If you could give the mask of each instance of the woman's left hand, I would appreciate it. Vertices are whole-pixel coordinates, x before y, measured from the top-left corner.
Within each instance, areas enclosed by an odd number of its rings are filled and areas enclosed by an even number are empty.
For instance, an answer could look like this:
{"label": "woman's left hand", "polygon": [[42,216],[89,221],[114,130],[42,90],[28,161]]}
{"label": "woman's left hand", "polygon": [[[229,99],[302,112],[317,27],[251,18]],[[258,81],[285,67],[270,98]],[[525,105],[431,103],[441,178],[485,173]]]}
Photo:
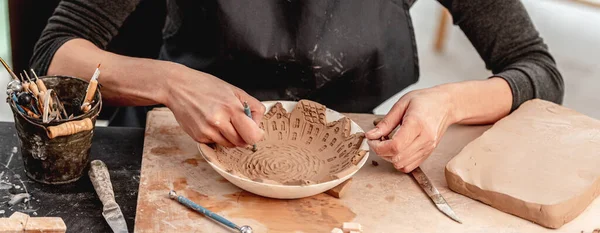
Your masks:
{"label": "woman's left hand", "polygon": [[[454,112],[454,104],[452,100],[452,96],[443,88],[439,87],[434,87],[410,92],[400,98],[387,115],[376,126],[376,128],[366,133],[369,145],[380,157],[392,163],[396,169],[406,173],[410,172],[421,164],[431,154],[438,144],[442,136],[450,125],[457,122]],[[399,127],[395,134],[387,140],[381,140],[382,137],[390,134],[398,125]]]}

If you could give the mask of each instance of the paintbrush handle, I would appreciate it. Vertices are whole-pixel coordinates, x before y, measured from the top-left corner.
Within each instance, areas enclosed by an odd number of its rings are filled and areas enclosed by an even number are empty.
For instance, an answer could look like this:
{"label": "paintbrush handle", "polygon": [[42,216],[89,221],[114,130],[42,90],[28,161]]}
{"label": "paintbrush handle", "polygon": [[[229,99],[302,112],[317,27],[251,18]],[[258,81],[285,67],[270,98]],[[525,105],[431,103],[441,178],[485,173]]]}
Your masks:
{"label": "paintbrush handle", "polygon": [[91,106],[90,106],[97,88],[98,83],[97,80],[92,79],[89,84],[87,88],[86,95],[82,104],[81,109],[84,112],[86,112],[90,110]]}
{"label": "paintbrush handle", "polygon": [[62,136],[71,135],[81,132],[85,131],[92,130],[93,126],[93,124],[89,117],[82,120],[68,122],[55,126],[51,126],[47,128],[47,133],[49,138],[51,139]]}

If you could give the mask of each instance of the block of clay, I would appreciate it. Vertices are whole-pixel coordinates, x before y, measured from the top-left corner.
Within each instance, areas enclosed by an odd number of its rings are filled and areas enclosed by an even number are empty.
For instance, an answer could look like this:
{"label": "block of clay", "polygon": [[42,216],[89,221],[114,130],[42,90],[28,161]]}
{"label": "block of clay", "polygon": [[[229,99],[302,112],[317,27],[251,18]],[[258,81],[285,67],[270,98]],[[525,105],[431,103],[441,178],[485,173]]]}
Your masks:
{"label": "block of clay", "polygon": [[343,182],[337,186],[325,192],[327,194],[337,198],[342,198],[346,192],[349,188],[352,178],[349,179]]}
{"label": "block of clay", "polygon": [[331,230],[331,233],[344,233],[341,229],[337,228],[335,228]]}
{"label": "block of clay", "polygon": [[24,228],[19,219],[5,218],[0,218],[0,233],[22,233]]}
{"label": "block of clay", "polygon": [[469,144],[447,164],[445,173],[449,189],[487,204],[495,208],[531,221],[549,228],[558,228],[578,216],[600,193],[600,121],[547,101],[532,100],[523,104],[514,112],[498,122],[481,136]]}
{"label": "block of clay", "polygon": [[62,233],[66,232],[66,226],[62,218],[56,217],[34,217],[29,219],[25,228],[25,233]]}
{"label": "block of clay", "polygon": [[352,232],[350,231],[362,232],[362,227],[360,223],[350,222],[344,222],[342,228],[344,232]]}

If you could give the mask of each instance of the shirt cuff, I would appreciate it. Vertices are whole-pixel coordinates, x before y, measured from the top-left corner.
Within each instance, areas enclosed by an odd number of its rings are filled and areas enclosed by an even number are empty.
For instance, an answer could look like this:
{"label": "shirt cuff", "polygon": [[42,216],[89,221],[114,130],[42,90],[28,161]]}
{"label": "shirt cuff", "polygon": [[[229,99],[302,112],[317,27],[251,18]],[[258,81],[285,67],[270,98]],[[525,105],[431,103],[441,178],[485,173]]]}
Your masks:
{"label": "shirt cuff", "polygon": [[504,79],[509,85],[511,89],[512,95],[512,103],[511,112],[515,110],[523,103],[534,98],[534,87],[529,76],[523,71],[517,68],[511,68],[494,75],[489,78],[498,77]]}

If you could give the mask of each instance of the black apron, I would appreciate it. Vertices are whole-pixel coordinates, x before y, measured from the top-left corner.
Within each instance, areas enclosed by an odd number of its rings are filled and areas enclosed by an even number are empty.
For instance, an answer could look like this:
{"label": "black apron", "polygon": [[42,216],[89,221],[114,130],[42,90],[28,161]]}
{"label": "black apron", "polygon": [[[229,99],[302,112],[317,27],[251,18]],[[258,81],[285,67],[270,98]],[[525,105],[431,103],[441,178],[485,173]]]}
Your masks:
{"label": "black apron", "polygon": [[341,112],[369,112],[385,100],[418,80],[418,60],[412,24],[408,11],[411,0],[304,0],[168,0],[168,15],[163,34],[164,42],[159,59],[173,61],[213,75],[244,90],[259,100],[288,100],[311,99]]}

